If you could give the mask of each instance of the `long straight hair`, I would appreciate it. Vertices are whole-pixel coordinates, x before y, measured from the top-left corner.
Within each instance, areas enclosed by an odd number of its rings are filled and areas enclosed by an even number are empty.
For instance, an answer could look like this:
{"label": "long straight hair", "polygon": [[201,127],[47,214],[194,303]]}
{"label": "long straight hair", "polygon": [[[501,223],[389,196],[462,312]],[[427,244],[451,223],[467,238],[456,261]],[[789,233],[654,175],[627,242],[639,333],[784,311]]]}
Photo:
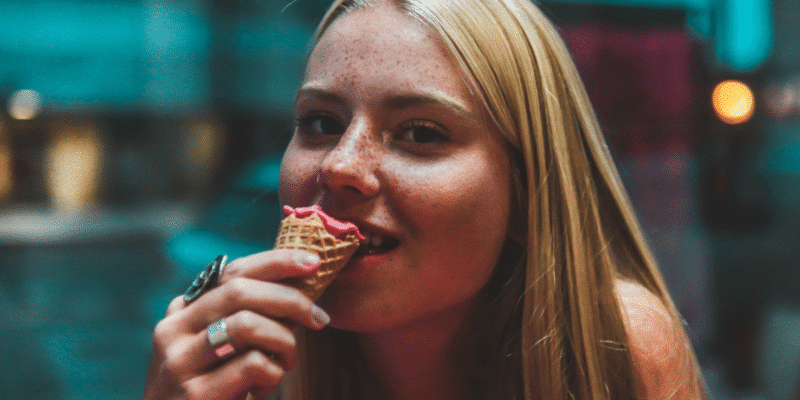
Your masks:
{"label": "long straight hair", "polygon": [[[475,397],[487,399],[637,399],[644,390],[634,368],[616,285],[621,279],[639,284],[659,298],[677,326],[681,321],[645,240],[610,155],[586,93],[566,46],[548,19],[529,0],[385,0],[429,26],[452,53],[468,84],[508,143],[512,156],[514,189],[513,220],[521,222],[511,227],[522,243],[509,240],[486,291],[486,305],[468,321],[454,350],[464,359],[464,373],[473,377]],[[343,399],[352,396],[347,387],[357,369],[339,349],[353,340],[344,333],[328,329],[322,332],[300,332],[300,366],[285,384],[287,399]],[[330,7],[316,33],[317,41],[336,18],[351,11],[376,4],[373,0],[338,0]],[[686,364],[689,385],[700,385],[700,374],[693,357]]]}

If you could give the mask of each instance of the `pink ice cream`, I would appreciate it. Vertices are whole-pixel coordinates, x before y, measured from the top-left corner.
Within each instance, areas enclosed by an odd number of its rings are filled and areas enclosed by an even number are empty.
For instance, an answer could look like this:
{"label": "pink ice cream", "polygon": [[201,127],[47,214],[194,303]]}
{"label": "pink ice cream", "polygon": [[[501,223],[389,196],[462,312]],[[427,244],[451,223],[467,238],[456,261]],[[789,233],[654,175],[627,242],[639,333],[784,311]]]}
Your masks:
{"label": "pink ice cream", "polygon": [[283,211],[284,217],[288,217],[290,215],[294,215],[298,218],[305,218],[313,214],[317,214],[320,218],[325,226],[327,231],[338,238],[350,232],[354,232],[360,241],[365,241],[366,239],[360,232],[359,230],[352,222],[340,221],[328,215],[317,205],[311,205],[313,206],[305,207],[293,208],[289,206],[284,206]]}

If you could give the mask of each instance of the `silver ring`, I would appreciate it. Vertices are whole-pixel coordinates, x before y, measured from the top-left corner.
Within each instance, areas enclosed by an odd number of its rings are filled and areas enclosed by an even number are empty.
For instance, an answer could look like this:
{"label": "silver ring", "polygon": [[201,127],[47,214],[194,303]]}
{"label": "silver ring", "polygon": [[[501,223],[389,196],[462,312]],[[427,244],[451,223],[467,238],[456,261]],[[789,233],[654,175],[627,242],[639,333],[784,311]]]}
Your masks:
{"label": "silver ring", "polygon": [[206,291],[216,286],[226,264],[227,260],[227,255],[220,255],[207,266],[198,276],[189,287],[184,294],[184,300],[186,303],[190,303]]}
{"label": "silver ring", "polygon": [[229,341],[229,337],[224,319],[215,322],[208,326],[206,330],[208,340],[216,355],[220,358],[224,358],[234,352],[235,350]]}

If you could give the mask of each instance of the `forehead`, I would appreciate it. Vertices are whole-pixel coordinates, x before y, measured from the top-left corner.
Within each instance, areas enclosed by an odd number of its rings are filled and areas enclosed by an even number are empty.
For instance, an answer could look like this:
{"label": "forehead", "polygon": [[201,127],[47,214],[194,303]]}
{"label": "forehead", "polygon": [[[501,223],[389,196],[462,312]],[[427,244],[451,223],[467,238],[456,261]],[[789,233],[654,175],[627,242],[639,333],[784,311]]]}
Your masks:
{"label": "forehead", "polygon": [[409,91],[424,86],[453,93],[465,94],[469,91],[453,58],[436,33],[422,22],[390,4],[381,4],[353,11],[338,18],[328,28],[316,45],[309,60],[305,79],[306,83],[320,83],[326,86],[367,86],[378,83],[382,86],[393,84]]}

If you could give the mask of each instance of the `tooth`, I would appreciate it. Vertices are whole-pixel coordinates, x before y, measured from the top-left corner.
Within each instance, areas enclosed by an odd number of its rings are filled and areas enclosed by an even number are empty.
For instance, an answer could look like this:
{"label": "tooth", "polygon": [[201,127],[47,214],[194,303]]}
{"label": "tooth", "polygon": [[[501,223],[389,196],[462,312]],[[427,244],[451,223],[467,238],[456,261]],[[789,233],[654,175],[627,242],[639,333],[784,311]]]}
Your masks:
{"label": "tooth", "polygon": [[383,237],[377,236],[379,237],[374,237],[370,239],[370,245],[376,247],[381,246],[384,240],[383,241]]}

